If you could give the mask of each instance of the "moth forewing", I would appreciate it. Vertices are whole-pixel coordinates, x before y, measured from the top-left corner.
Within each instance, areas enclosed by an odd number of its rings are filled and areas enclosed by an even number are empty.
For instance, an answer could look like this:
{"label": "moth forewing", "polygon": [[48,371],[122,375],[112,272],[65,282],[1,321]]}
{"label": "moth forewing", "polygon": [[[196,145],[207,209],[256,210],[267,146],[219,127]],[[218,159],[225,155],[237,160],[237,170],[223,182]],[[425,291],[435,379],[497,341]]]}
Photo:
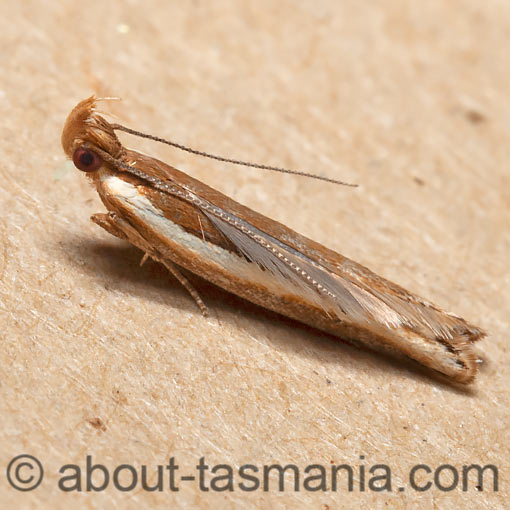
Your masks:
{"label": "moth forewing", "polygon": [[77,166],[88,173],[109,213],[95,216],[94,221],[114,235],[126,239],[153,258],[165,264],[188,289],[200,306],[201,301],[173,264],[182,267],[247,300],[335,335],[357,341],[375,348],[401,353],[464,384],[473,380],[477,370],[477,358],[470,345],[485,335],[481,330],[381,277],[353,261],[240,204],[197,180],[153,158],[124,148],[116,136],[112,126],[94,111],[95,99],[90,98],[77,105],[68,118],[62,136],[64,149],[70,158],[84,147],[103,158],[101,166],[89,172],[87,165],[91,158],[77,161]]}

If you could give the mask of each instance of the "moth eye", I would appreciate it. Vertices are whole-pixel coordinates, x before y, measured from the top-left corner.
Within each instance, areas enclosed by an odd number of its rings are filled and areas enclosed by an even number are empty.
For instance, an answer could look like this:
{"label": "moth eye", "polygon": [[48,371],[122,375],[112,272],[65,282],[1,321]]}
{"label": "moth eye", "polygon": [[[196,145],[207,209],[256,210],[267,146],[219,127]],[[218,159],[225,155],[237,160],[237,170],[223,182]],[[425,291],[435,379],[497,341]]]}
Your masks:
{"label": "moth eye", "polygon": [[79,148],[74,151],[73,157],[73,162],[76,167],[80,170],[86,172],[92,172],[98,169],[102,165],[103,161],[101,157],[98,154],[91,150],[86,148]]}

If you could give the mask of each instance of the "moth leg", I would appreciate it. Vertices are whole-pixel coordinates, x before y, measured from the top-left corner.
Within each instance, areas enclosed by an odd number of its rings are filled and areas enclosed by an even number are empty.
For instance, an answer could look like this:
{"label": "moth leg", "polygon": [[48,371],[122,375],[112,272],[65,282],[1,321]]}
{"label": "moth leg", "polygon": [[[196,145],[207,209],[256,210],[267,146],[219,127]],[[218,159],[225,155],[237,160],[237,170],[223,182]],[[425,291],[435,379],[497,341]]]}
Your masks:
{"label": "moth leg", "polygon": [[206,317],[208,316],[208,310],[205,304],[196,290],[185,276],[181,273],[179,269],[173,262],[168,259],[160,258],[162,259],[158,259],[168,270],[183,286],[189,293],[193,298],[200,309],[203,316]]}
{"label": "moth leg", "polygon": [[90,219],[95,223],[101,227],[114,236],[124,240],[130,240],[122,228],[119,220],[116,214],[111,212],[106,214],[103,213],[92,215]]}
{"label": "moth leg", "polygon": [[164,265],[167,269],[188,292],[195,301],[201,312],[204,317],[208,317],[208,310],[205,304],[196,290],[185,276],[181,272],[176,264],[164,257],[151,247],[139,233],[127,222],[118,217],[115,213],[111,212],[105,214],[95,214],[91,216],[91,220],[111,234],[121,239],[126,240],[143,251],[144,255],[141,261],[140,266],[144,263],[148,257]]}
{"label": "moth leg", "polygon": [[140,262],[140,267],[144,265],[144,264],[150,256],[148,252],[145,252]]}

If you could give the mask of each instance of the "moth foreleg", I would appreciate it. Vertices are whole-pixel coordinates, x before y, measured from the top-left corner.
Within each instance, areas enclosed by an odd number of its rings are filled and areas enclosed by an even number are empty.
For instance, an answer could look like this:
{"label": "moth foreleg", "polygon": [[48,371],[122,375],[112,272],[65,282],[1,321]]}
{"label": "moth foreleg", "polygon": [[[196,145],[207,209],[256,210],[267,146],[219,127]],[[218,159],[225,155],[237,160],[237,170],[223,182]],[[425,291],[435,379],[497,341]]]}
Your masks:
{"label": "moth foreleg", "polygon": [[90,219],[95,223],[104,229],[111,234],[121,239],[130,241],[129,237],[126,234],[122,228],[120,221],[116,214],[111,212],[104,215],[104,213],[92,215]]}
{"label": "moth foreleg", "polygon": [[147,243],[147,241],[139,234],[137,230],[128,223],[113,212],[105,214],[95,214],[91,216],[91,220],[111,234],[121,239],[126,240],[146,253],[142,260],[142,264],[148,256],[149,257],[165,266],[168,270],[188,292],[192,296],[204,317],[208,317],[208,309],[198,293],[187,278],[183,275],[177,265],[167,258],[163,257],[160,253]]}

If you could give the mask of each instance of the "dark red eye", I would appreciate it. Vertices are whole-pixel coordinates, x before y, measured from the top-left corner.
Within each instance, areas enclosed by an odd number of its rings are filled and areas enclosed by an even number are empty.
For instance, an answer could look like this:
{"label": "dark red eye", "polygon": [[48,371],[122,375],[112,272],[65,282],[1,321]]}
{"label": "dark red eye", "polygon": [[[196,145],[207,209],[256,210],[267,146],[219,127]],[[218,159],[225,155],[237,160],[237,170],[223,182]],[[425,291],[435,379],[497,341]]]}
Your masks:
{"label": "dark red eye", "polygon": [[74,151],[73,157],[73,162],[76,167],[80,170],[86,172],[92,172],[98,169],[102,165],[103,161],[101,157],[96,153],[89,149],[85,148],[79,148]]}

